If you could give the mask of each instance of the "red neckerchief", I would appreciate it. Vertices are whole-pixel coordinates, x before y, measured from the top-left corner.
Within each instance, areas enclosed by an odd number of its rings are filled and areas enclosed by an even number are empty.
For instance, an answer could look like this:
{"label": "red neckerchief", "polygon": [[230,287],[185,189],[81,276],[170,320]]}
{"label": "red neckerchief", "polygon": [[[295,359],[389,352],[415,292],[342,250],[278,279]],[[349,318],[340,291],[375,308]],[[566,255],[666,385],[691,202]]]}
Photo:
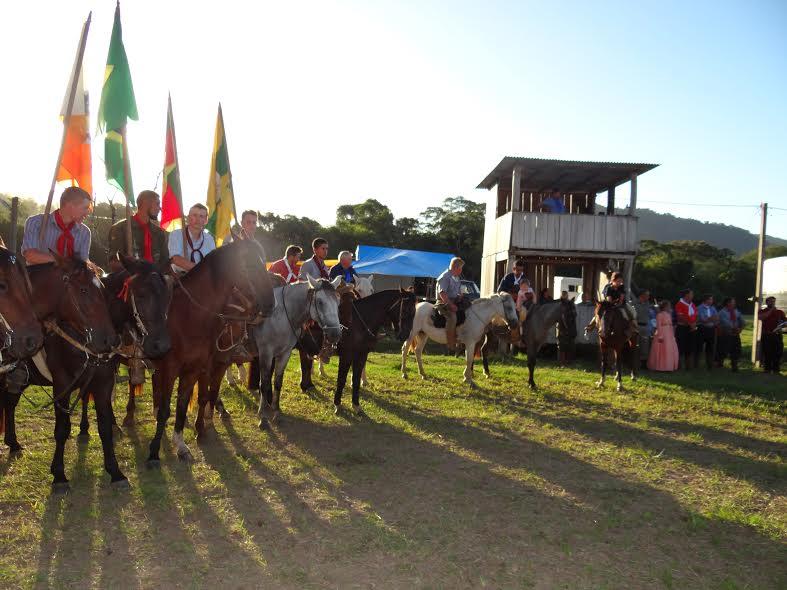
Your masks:
{"label": "red neckerchief", "polygon": [[150,230],[149,223],[145,223],[140,220],[138,216],[140,214],[135,214],[132,218],[139,226],[143,232],[144,237],[143,244],[143,258],[149,262],[153,262],[152,245],[152,235]]}
{"label": "red neckerchief", "polygon": [[57,225],[62,232],[57,241],[56,246],[59,255],[70,257],[74,255],[74,243],[75,241],[71,231],[75,225],[75,221],[71,221],[68,225],[65,224],[60,213],[58,208],[54,213],[54,218]]}
{"label": "red neckerchief", "polygon": [[317,259],[316,255],[312,255],[312,259],[316,264],[320,272],[322,278],[329,279],[329,273],[327,268],[321,260]]}

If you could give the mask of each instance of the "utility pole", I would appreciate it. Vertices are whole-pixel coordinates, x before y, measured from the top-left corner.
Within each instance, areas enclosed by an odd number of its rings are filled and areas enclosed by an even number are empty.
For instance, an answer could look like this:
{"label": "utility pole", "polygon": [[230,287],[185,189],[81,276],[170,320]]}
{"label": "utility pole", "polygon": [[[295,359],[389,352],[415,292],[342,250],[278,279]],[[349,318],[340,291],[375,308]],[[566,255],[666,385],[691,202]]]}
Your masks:
{"label": "utility pole", "polygon": [[756,279],[754,301],[753,335],[752,338],[752,353],[751,358],[752,364],[756,367],[759,360],[759,352],[761,336],[761,324],[758,319],[758,315],[762,302],[763,266],[765,250],[766,236],[767,208],[767,203],[761,203],[760,207],[761,211],[761,221],[757,255]]}

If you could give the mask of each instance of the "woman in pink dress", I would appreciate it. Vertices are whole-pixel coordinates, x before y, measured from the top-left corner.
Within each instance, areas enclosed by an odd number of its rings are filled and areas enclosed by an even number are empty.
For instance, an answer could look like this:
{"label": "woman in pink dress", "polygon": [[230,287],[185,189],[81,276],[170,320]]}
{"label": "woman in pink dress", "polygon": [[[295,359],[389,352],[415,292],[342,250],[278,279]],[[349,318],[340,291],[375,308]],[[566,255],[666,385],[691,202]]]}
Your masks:
{"label": "woman in pink dress", "polygon": [[659,306],[659,312],[656,317],[656,330],[653,337],[647,365],[650,370],[657,371],[664,371],[668,372],[677,370],[679,365],[679,356],[677,344],[674,335],[671,313],[671,307],[669,301],[663,301]]}

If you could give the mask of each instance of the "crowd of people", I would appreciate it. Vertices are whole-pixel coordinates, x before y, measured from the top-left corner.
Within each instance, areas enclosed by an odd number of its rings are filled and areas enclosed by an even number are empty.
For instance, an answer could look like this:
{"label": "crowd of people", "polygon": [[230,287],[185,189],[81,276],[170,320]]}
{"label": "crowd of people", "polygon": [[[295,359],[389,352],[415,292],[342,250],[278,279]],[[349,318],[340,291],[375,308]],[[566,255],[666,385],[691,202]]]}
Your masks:
{"label": "crowd of people", "polygon": [[[654,301],[648,289],[640,291],[635,300],[629,303],[626,299],[627,292],[621,273],[615,272],[602,292],[602,300],[619,309],[629,324],[627,337],[638,335],[641,367],[656,371],[692,370],[699,367],[702,359],[708,370],[724,367],[728,359],[732,371],[737,373],[742,349],[740,335],[746,324],[734,298],[725,298],[717,308],[713,295],[705,295],[697,306],[692,289],[683,289],[674,307],[669,300]],[[769,297],[757,316],[762,325],[762,367],[765,372],[778,374],[783,353],[783,339],[776,329],[785,319],[785,312],[775,307],[775,298]],[[500,282],[497,292],[509,292],[516,298],[520,318],[524,320],[527,310],[533,305],[553,300],[548,289],[543,289],[536,295],[524,273],[525,261],[516,260],[512,270]],[[573,356],[576,334],[563,333],[559,330],[557,336],[560,363],[570,362]],[[583,292],[578,306],[593,306],[590,294]],[[561,298],[568,299],[568,292],[562,291]]]}

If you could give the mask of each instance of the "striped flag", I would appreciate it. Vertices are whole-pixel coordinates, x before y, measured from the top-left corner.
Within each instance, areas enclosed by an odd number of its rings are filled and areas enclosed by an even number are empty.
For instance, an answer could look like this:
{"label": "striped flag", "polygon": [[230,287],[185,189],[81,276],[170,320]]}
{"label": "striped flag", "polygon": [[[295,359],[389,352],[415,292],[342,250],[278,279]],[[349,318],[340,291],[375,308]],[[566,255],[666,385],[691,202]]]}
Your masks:
{"label": "striped flag", "polygon": [[219,104],[212,157],[207,196],[207,204],[209,211],[208,230],[214,237],[217,246],[221,245],[230,235],[231,220],[235,217],[234,194],[228,153],[221,105]]}
{"label": "striped flag", "polygon": [[98,116],[99,131],[106,130],[105,147],[106,179],[126,194],[130,204],[134,204],[133,190],[131,178],[126,179],[126,168],[130,169],[130,165],[127,161],[127,151],[123,145],[127,119],[138,120],[137,109],[128,61],[123,43],[119,1],[116,7]]}
{"label": "striped flag", "polygon": [[165,142],[165,158],[163,172],[162,199],[161,227],[169,231],[181,227],[183,214],[182,203],[182,196],[179,171],[173,114],[172,109],[171,97],[168,98],[167,124]]}
{"label": "striped flag", "polygon": [[70,181],[72,186],[78,186],[92,195],[92,179],[91,142],[89,130],[89,108],[88,93],[84,87],[82,67],[77,71],[77,62],[75,61],[63,103],[60,116],[64,119],[67,115],[69,95],[76,78],[76,89],[70,118],[68,122],[62,157],[60,161],[56,181]]}

